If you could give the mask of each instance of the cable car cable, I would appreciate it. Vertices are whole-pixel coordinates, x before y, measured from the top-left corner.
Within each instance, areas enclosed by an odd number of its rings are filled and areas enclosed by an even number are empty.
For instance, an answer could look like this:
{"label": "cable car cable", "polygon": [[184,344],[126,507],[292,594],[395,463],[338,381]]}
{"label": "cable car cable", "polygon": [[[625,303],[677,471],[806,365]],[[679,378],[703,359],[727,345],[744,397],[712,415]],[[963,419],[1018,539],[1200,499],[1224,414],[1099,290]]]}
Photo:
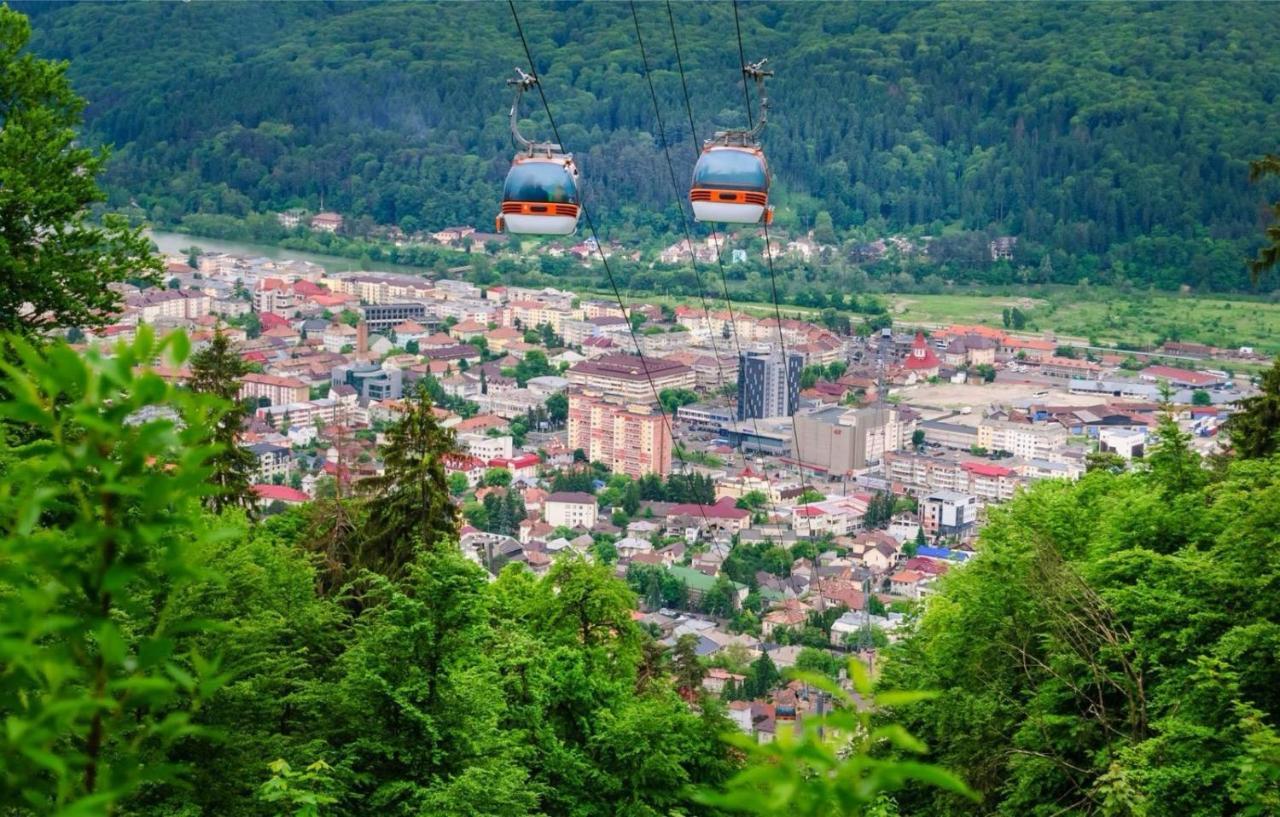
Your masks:
{"label": "cable car cable", "polygon": [[[691,145],[695,158],[700,154],[698,133],[692,111],[691,102],[675,25],[671,0],[666,0],[666,8],[678,70],[680,76],[685,108],[692,138]],[[735,315],[722,254],[722,243],[713,224],[709,229],[711,237],[716,249],[716,258],[724,297],[732,330],[732,337],[738,357],[739,367],[742,365],[743,355],[738,330],[738,322]],[[773,485],[767,470],[762,468],[768,490],[768,502],[772,516],[777,516],[773,498]],[[757,418],[750,418],[754,435],[759,440],[760,436]],[[745,463],[747,455],[743,452]]]}
{"label": "cable car cable", "polygon": [[734,20],[740,58],[740,65],[743,70],[743,85],[744,99],[749,129],[754,128],[752,109],[747,78],[745,70],[747,64],[745,56],[738,11],[738,0],[733,0],[732,4],[734,16]]}
{"label": "cable car cable", "polygon": [[[702,277],[698,268],[691,231],[685,214],[681,189],[675,171],[666,134],[664,121],[660,111],[636,9],[635,0],[630,0],[630,7],[646,79],[658,127],[660,142],[664,153],[677,206],[680,213],[681,225],[690,253],[690,264],[695,276],[700,302],[710,330],[710,313]],[[714,333],[710,333],[710,340],[721,382],[726,380],[714,337]]]}
{"label": "cable car cable", "polygon": [[[680,461],[684,472],[688,471],[688,464],[677,445],[674,432],[651,375],[637,336],[634,324],[631,320],[608,262],[589,211],[585,204],[585,197],[580,196],[581,213],[587,224],[616,300],[628,322],[629,332],[644,374],[649,385],[666,431],[672,445],[672,452]],[[563,147],[563,143],[537,73],[537,69],[513,0],[507,0],[533,77],[556,141]],[[711,525],[702,503],[695,502],[705,525],[710,531]]]}
{"label": "cable car cable", "polygon": [[[789,362],[783,326],[783,321],[780,309],[776,275],[773,262],[773,248],[767,219],[762,224],[765,241],[765,255],[770,275],[772,300],[777,324],[778,335],[785,367]],[[734,18],[739,52],[743,70],[743,86],[749,125],[752,118],[749,94],[747,90],[746,71],[747,66],[739,21],[737,0],[733,0]],[[800,448],[800,439],[794,411],[791,415],[791,422],[795,447],[795,458],[802,485],[806,488],[810,487],[804,477],[804,463]]]}

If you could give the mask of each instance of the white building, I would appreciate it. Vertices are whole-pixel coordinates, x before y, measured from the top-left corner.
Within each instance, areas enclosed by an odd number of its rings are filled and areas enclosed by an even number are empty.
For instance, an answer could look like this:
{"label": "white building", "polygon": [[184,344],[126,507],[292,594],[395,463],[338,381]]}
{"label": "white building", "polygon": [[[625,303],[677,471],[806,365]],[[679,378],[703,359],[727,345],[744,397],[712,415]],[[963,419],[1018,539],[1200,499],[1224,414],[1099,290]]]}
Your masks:
{"label": "white building", "polygon": [[598,508],[595,496],[584,492],[556,492],[547,496],[544,505],[544,518],[547,523],[554,526],[577,527],[591,528],[596,524],[598,517]]}
{"label": "white building", "polygon": [[476,434],[464,434],[459,436],[458,441],[470,455],[483,459],[487,461],[500,458],[511,458],[513,451],[513,438],[509,436],[497,436],[493,437]]}

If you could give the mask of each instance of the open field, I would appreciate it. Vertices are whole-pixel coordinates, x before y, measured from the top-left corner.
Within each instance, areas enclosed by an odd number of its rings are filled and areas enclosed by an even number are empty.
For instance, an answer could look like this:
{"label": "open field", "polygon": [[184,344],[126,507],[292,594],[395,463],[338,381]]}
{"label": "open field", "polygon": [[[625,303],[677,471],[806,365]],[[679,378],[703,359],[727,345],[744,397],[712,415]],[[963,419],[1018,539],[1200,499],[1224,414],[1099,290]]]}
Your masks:
{"label": "open field", "polygon": [[1092,339],[1106,345],[1117,343],[1147,346],[1167,338],[1227,348],[1251,346],[1262,352],[1280,352],[1280,305],[1254,300],[1142,293],[1124,294],[1092,289],[1089,300],[1079,300],[1070,289],[1046,297],[1024,298],[972,295],[888,295],[895,321],[907,324],[979,323],[1001,327],[1003,308],[1018,306],[1029,318],[1024,332],[1053,332],[1060,337],[1083,340]]}
{"label": "open field", "polygon": [[1082,406],[1095,405],[1101,401],[1095,396],[1070,394],[1066,390],[1041,384],[1027,383],[952,384],[948,383],[937,383],[891,389],[892,394],[902,397],[904,402],[917,406],[930,406],[948,409],[958,409],[968,406],[974,408],[973,418],[981,418],[980,409],[991,404],[1011,405],[1017,401],[1031,400],[1037,392],[1048,391],[1048,395],[1036,400],[1060,406]]}

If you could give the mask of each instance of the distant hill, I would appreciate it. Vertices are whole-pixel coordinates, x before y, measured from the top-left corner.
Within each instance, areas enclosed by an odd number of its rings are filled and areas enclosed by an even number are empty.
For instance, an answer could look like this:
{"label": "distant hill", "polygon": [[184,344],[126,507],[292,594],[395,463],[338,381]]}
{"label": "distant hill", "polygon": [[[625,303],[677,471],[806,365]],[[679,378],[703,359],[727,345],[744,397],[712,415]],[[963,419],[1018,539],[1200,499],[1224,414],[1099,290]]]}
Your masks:
{"label": "distant hill", "polygon": [[[1280,52],[1274,42],[1274,7],[1266,4],[752,4],[741,4],[747,59],[769,56],[777,71],[766,143],[781,191],[782,225],[805,228],[827,210],[841,238],[861,240],[898,231],[939,237],[934,258],[963,280],[1017,280],[1017,267],[1032,267],[1046,281],[1117,281],[1228,290],[1249,284],[1242,261],[1261,225],[1263,193],[1247,183],[1247,161],[1275,146],[1280,127]],[[69,59],[75,85],[88,99],[91,136],[117,145],[108,184],[116,207],[134,201],[155,221],[173,225],[192,212],[245,215],[298,206],[341,210],[357,226],[396,223],[409,230],[458,222],[490,225],[511,148],[504,116],[511,99],[503,82],[524,59],[506,4],[212,3],[17,4],[34,18],[36,52]],[[520,13],[566,145],[580,157],[593,210],[616,238],[643,239],[679,228],[628,5],[619,3],[522,4]],[[731,5],[720,2],[673,5],[699,136],[744,119]],[[641,3],[638,9],[681,184],[694,158],[664,4]],[[991,267],[986,240],[1000,234],[1020,237],[1013,263]]]}

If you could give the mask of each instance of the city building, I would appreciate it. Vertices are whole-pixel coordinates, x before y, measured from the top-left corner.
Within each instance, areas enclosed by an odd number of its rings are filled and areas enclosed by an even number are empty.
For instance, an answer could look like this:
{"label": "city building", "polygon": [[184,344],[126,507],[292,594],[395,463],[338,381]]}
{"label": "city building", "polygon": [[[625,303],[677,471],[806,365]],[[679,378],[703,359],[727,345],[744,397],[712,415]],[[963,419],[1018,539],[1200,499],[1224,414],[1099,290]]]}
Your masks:
{"label": "city building", "polygon": [[361,314],[371,333],[383,333],[406,321],[413,321],[432,330],[439,322],[427,314],[427,307],[426,303],[403,302],[397,303],[365,304],[356,310]]}
{"label": "city building", "polygon": [[383,368],[375,363],[353,363],[333,367],[331,375],[332,386],[351,385],[355,390],[363,402],[402,398],[402,372],[395,368]]}
{"label": "city building", "polygon": [[692,367],[658,358],[626,354],[609,354],[581,362],[570,368],[566,374],[569,383],[634,403],[649,403],[655,401],[655,391],[660,393],[664,389],[694,389],[695,377]]}
{"label": "city building", "polygon": [[289,448],[269,443],[262,442],[247,446],[247,450],[254,456],[256,463],[255,481],[261,483],[270,483],[275,475],[287,476],[290,470],[291,460],[291,453]]}
{"label": "city building", "polygon": [[240,400],[251,400],[257,405],[262,405],[262,400],[266,400],[265,405],[275,405],[307,401],[310,396],[309,386],[304,382],[296,378],[254,373],[247,373],[241,380],[239,395]]}
{"label": "city building", "polygon": [[513,439],[510,435],[495,436],[470,433],[457,436],[457,442],[469,454],[487,461],[502,458],[510,458],[513,453]]}
{"label": "city building", "polygon": [[611,471],[637,477],[652,473],[666,475],[671,469],[672,439],[664,418],[652,404],[627,402],[612,395],[606,398],[598,392],[572,392],[569,396],[568,442],[569,449],[582,449],[589,460],[605,464]]}
{"label": "city building", "polygon": [[894,407],[872,407],[853,409],[837,406],[831,406],[813,411],[796,414],[794,418],[796,435],[795,457],[805,467],[835,476],[848,475],[884,458],[886,453],[902,448],[904,425],[899,422],[899,411]]}
{"label": "city building", "polygon": [[923,380],[938,376],[940,367],[940,360],[926,340],[923,333],[917,332],[914,337],[904,365],[909,372],[915,375],[917,379]]}
{"label": "city building", "polygon": [[592,494],[581,492],[555,492],[548,495],[544,502],[544,520],[549,524],[556,527],[562,526],[572,528],[578,527],[593,528],[598,518],[598,507],[596,499]]}
{"label": "city building", "polygon": [[1146,432],[1138,429],[1118,428],[1102,428],[1098,434],[1099,450],[1103,452],[1114,453],[1127,460],[1139,459],[1143,457],[1147,440]]}
{"label": "city building", "polygon": [[974,495],[945,490],[932,493],[923,498],[920,503],[921,521],[926,534],[931,537],[946,536],[963,537],[976,527],[978,500]]}
{"label": "city building", "polygon": [[343,217],[339,214],[331,212],[321,212],[312,217],[310,221],[310,226],[313,230],[331,233],[337,233],[342,229],[344,221]]}
{"label": "city building", "polygon": [[686,423],[691,430],[700,431],[718,431],[724,427],[732,425],[735,418],[733,409],[704,403],[694,403],[681,406],[677,409],[676,418],[679,422]]}
{"label": "city building", "polygon": [[789,416],[795,413],[798,404],[800,375],[803,367],[803,356],[791,351],[785,357],[778,348],[765,351],[747,351],[740,354],[737,387],[737,420],[744,420],[754,418]]}
{"label": "city building", "polygon": [[977,427],[977,445],[989,451],[1003,451],[1029,459],[1053,459],[1053,452],[1067,442],[1069,434],[1063,426],[1056,423],[1045,423],[1037,424],[999,419],[986,418]]}

